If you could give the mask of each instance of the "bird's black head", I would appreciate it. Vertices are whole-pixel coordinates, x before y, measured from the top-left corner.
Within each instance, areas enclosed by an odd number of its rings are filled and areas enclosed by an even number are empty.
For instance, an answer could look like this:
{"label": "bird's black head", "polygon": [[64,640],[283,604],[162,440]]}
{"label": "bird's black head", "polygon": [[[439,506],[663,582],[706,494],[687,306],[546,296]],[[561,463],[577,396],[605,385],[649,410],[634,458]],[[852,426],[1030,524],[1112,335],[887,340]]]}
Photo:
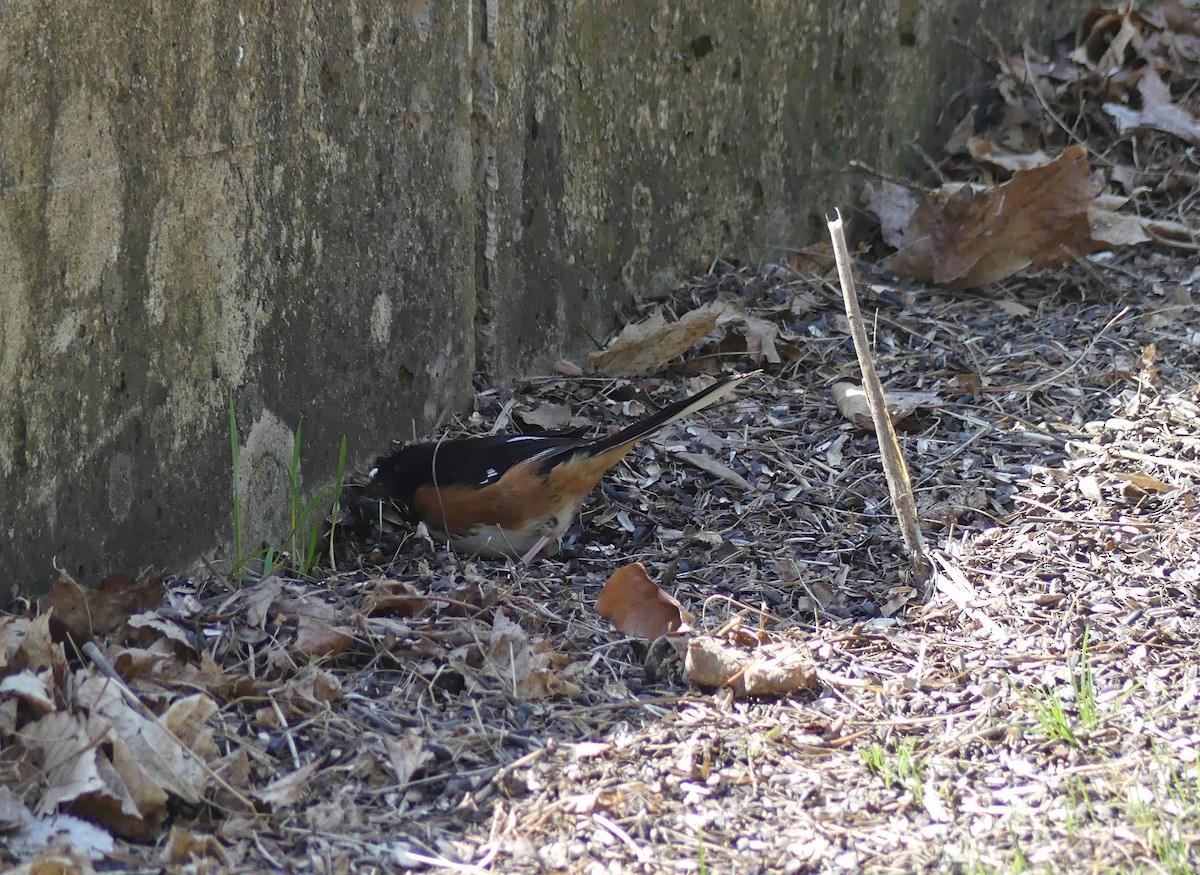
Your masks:
{"label": "bird's black head", "polygon": [[370,472],[370,479],[363,492],[372,498],[390,501],[399,509],[407,521],[416,522],[412,509],[413,498],[418,488],[431,482],[434,462],[434,445],[426,443],[405,445],[377,458]]}

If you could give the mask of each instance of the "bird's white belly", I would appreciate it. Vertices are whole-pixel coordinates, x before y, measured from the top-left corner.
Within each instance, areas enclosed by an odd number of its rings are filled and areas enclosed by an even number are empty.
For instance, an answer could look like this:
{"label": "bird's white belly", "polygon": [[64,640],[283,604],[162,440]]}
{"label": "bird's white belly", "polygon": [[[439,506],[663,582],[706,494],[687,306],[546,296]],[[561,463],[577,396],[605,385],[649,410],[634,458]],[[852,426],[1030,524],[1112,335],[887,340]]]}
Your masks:
{"label": "bird's white belly", "polygon": [[567,529],[577,509],[572,502],[567,502],[550,517],[532,520],[520,528],[506,529],[493,525],[479,525],[468,535],[450,538],[451,545],[458,551],[467,554],[493,557],[504,556],[522,556],[542,538],[550,538],[542,555],[549,555],[558,551],[558,540]]}

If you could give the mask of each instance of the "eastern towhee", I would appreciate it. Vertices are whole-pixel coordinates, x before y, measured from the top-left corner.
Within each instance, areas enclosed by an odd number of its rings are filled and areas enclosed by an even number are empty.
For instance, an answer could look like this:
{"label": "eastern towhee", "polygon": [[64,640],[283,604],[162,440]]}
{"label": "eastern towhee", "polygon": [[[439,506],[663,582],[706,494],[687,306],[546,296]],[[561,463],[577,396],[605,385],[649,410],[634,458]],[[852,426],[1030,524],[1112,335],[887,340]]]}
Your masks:
{"label": "eastern towhee", "polygon": [[583,439],[575,432],[534,435],[493,436],[410,444],[377,458],[364,492],[370,497],[391,501],[409,523],[424,522],[437,540],[448,540],[455,549],[469,554],[520,556],[527,565],[553,540],[561,538],[588,495],[608,469],[617,464],[637,441],[719,400],[756,372],[726,376],[702,391],[651,414],[611,436]]}

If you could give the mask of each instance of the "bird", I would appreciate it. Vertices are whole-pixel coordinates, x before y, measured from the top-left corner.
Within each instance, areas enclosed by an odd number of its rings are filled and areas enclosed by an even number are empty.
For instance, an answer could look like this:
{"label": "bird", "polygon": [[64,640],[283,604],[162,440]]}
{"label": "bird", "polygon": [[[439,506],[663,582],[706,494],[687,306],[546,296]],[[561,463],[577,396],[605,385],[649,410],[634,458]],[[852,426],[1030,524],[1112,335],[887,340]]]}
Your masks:
{"label": "bird", "polygon": [[493,557],[519,557],[525,565],[531,564],[551,541],[559,541],[591,491],[638,441],[716,402],[759,371],[725,376],[701,391],[647,415],[615,434],[587,439],[578,430],[535,435],[496,435],[405,444],[376,459],[365,485],[365,496],[391,502],[408,524],[425,523],[432,536],[465,554]]}

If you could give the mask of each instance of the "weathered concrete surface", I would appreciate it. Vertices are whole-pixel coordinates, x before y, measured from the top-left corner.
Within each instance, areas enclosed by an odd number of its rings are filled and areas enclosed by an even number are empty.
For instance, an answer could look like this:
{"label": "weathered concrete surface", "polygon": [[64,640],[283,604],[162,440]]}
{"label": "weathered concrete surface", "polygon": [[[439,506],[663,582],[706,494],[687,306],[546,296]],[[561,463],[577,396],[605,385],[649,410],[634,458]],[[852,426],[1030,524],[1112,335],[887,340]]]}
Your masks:
{"label": "weathered concrete surface", "polygon": [[473,368],[473,159],[470,123],[470,9],[465,2],[279,4],[199,3],[3,3],[0,30],[0,588],[45,586],[53,560],[88,582],[109,571],[188,561],[230,539],[231,470],[227,399],[233,391],[245,447],[242,459],[248,544],[278,528],[288,511],[286,472],[295,428],[303,416],[306,468],[330,480],[343,433],[362,457],[416,420],[423,425],[466,400]]}
{"label": "weathered concrete surface", "polygon": [[287,468],[296,426],[302,419],[308,487],[331,478],[339,439],[348,435],[352,463],[364,463],[393,435],[420,432],[468,397],[473,369],[506,376],[583,349],[580,324],[604,335],[620,300],[661,290],[703,254],[767,258],[819,236],[831,205],[850,204],[859,179],[846,168],[852,157],[889,171],[910,157],[904,141],[929,139],[943,99],[981,73],[951,36],[979,45],[983,25],[1009,44],[1062,31],[1081,7],[1065,0],[774,2],[487,0],[262,4],[200,0],[195,3],[0,3],[0,594],[45,586],[53,561],[89,582],[110,570],[185,563],[229,541],[231,472],[226,401],[233,392],[240,427],[247,541],[277,540],[287,525]]}
{"label": "weathered concrete surface", "polygon": [[932,142],[939,112],[953,94],[992,77],[958,39],[989,56],[984,28],[1006,45],[1048,45],[1051,37],[1068,33],[1084,7],[1078,0],[850,0],[801,2],[696,0],[616,0],[610,3],[493,2],[481,55],[490,55],[490,76],[480,84],[495,94],[494,189],[483,188],[488,223],[479,240],[489,243],[481,276],[479,333],[482,365],[501,373],[520,372],[555,352],[570,355],[591,346],[580,324],[599,337],[615,303],[662,292],[703,256],[727,255],[750,261],[777,260],[787,250],[827,236],[824,217],[837,205],[852,220],[864,176],[848,168],[852,158],[889,173],[920,165],[908,142]]}

